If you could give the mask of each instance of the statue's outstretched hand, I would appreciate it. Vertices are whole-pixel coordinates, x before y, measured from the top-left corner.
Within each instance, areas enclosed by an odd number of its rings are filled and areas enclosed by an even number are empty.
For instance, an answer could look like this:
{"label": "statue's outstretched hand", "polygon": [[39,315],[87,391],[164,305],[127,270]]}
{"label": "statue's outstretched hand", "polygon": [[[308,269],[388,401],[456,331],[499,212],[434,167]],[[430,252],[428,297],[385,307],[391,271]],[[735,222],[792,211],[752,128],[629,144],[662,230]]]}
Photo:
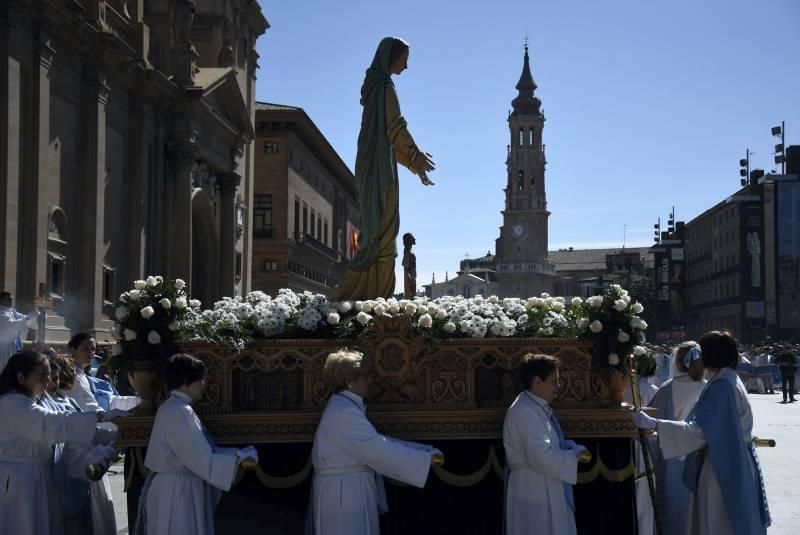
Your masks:
{"label": "statue's outstretched hand", "polygon": [[426,152],[420,151],[416,156],[414,160],[414,167],[425,173],[435,170],[435,166],[432,155]]}
{"label": "statue's outstretched hand", "polygon": [[421,170],[418,174],[420,178],[422,184],[428,186],[434,185],[434,182],[428,178],[426,172]]}

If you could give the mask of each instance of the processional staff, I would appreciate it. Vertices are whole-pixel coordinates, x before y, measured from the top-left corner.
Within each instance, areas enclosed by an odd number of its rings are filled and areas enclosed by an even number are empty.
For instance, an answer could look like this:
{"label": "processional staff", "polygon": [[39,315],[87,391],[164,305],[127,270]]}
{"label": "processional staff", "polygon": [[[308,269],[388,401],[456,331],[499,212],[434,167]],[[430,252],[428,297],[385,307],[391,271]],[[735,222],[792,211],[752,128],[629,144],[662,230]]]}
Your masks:
{"label": "processional staff", "polygon": [[[644,429],[639,428],[638,433],[639,441],[645,466],[650,496],[653,509],[654,521],[656,535],[661,535],[663,532],[661,520],[662,518],[657,504],[654,471],[646,434]],[[631,389],[634,411],[640,411],[642,407],[642,403],[640,391],[638,383],[638,375],[635,355],[631,354],[627,357],[627,361],[630,372]]]}

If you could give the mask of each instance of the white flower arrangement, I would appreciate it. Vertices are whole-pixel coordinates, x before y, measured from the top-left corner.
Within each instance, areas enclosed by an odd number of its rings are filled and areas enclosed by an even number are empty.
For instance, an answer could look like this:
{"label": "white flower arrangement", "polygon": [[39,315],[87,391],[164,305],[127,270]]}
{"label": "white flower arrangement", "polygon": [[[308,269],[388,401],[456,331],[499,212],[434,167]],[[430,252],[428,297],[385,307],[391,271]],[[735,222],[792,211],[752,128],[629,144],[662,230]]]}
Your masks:
{"label": "white flower arrangement", "polygon": [[114,313],[117,322],[112,333],[119,341],[112,351],[115,357],[129,362],[165,359],[176,350],[175,342],[185,324],[189,311],[195,314],[185,281],[179,280],[172,281],[161,276],[150,275],[143,280],[134,280],[132,289],[121,294]]}

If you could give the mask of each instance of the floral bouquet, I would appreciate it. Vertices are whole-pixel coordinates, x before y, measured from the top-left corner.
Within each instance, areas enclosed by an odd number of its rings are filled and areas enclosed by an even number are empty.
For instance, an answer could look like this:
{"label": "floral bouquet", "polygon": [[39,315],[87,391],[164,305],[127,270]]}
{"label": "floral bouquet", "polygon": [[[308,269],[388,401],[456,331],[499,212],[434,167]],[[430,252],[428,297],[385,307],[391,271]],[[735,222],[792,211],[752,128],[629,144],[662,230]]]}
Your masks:
{"label": "floral bouquet", "polygon": [[638,357],[647,353],[646,349],[640,344],[644,344],[647,323],[637,315],[645,309],[639,302],[632,302],[628,292],[618,285],[611,285],[608,291],[603,295],[588,297],[582,308],[582,317],[577,323],[582,332],[578,335],[593,341],[593,354],[592,365],[594,370],[599,371],[606,369],[626,373],[626,358],[632,353]]}
{"label": "floral bouquet", "polygon": [[134,281],[134,288],[120,295],[115,314],[114,336],[119,341],[113,348],[112,352],[122,365],[129,369],[136,364],[152,369],[158,369],[168,357],[176,351],[175,341],[179,338],[188,316],[200,306],[200,301],[191,299],[185,282],[180,279],[171,280],[158,276],[150,276],[145,280]]}

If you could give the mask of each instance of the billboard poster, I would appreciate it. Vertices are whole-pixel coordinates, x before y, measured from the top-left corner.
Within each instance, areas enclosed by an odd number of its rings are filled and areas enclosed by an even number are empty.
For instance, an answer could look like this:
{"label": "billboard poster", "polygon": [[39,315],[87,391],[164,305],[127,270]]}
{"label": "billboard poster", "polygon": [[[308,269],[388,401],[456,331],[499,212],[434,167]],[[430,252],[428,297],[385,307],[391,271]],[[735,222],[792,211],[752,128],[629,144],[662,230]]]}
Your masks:
{"label": "billboard poster", "polygon": [[796,335],[800,330],[800,182],[796,181],[778,182],[777,197],[776,233],[777,237],[777,292],[779,329],[784,330],[794,330]]}
{"label": "billboard poster", "polygon": [[676,246],[669,249],[669,261],[670,325],[673,338],[682,338],[685,322],[685,301],[684,297],[685,279],[684,248],[681,246]]}
{"label": "billboard poster", "polygon": [[671,338],[671,331],[672,325],[670,299],[671,299],[670,276],[670,261],[668,248],[654,251],[655,271],[656,307],[656,321],[657,339],[662,340]]}
{"label": "billboard poster", "polygon": [[762,329],[766,328],[764,266],[764,243],[763,208],[761,202],[745,202],[740,205],[741,214],[740,221],[741,240],[740,267],[740,292],[744,305],[745,330]]}

